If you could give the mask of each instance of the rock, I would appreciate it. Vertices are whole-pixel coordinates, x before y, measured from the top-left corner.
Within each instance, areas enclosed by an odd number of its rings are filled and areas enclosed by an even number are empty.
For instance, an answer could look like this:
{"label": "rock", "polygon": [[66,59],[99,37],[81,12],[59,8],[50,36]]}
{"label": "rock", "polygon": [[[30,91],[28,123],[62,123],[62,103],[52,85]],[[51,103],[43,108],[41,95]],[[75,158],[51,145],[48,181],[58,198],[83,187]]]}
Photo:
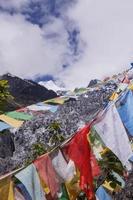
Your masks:
{"label": "rock", "polygon": [[101,83],[103,82],[97,79],[92,79],[94,80],[91,80],[88,86],[88,87],[92,87],[100,83]]}
{"label": "rock", "polygon": [[12,110],[16,110],[14,109],[20,108],[24,106],[26,106],[46,100],[57,97],[57,95],[54,91],[50,90],[49,90],[43,86],[39,85],[39,84],[31,80],[22,79],[16,76],[14,76],[10,74],[6,74],[2,76],[1,75],[0,79],[7,80],[9,84],[9,90],[11,94],[14,98],[13,100],[9,102],[6,108],[7,111]]}
{"label": "rock", "polygon": [[[54,114],[50,112],[39,114],[33,118],[33,120],[25,122],[20,129],[15,132],[13,132],[14,136],[15,153],[14,151],[13,155],[12,159],[11,157],[9,168],[8,168],[10,171],[10,166],[23,166],[27,159],[29,159],[33,158],[33,145],[37,143],[45,144],[44,145],[46,149],[53,144],[50,144],[50,140],[54,133],[55,132],[51,131],[49,127],[50,127],[51,123],[56,122],[60,123],[60,129],[59,134],[63,136],[66,140],[68,138],[80,128],[85,124],[89,122],[92,118],[96,116],[97,112],[104,108],[107,103],[108,103],[108,99],[114,90],[114,87],[112,87],[108,88],[108,86],[104,86],[94,90],[95,91],[88,91],[85,96],[84,94],[80,95],[77,100],[75,99],[71,99],[68,101],[63,105],[59,106],[58,110]],[[5,173],[5,169],[4,168],[0,170],[1,175]],[[6,162],[6,159],[5,161],[2,162]]]}
{"label": "rock", "polygon": [[13,153],[15,150],[13,135],[9,130],[5,130],[1,132],[0,135],[0,158],[5,158],[14,156],[13,155]]}

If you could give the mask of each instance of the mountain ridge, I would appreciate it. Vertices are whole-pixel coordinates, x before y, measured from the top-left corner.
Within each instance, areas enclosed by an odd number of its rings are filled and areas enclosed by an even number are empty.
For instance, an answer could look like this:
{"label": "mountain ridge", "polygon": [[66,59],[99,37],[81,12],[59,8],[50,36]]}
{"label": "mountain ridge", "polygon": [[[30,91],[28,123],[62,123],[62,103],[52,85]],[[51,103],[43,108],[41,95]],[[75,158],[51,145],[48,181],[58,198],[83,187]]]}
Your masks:
{"label": "mountain ridge", "polygon": [[9,101],[7,107],[4,109],[8,110],[12,110],[26,106],[36,103],[40,101],[44,101],[49,99],[54,98],[58,96],[53,90],[49,90],[43,86],[32,80],[24,79],[21,78],[13,75],[9,73],[8,73],[1,76],[0,77],[1,80],[7,80],[9,85],[9,91],[10,93],[13,97],[13,99]]}

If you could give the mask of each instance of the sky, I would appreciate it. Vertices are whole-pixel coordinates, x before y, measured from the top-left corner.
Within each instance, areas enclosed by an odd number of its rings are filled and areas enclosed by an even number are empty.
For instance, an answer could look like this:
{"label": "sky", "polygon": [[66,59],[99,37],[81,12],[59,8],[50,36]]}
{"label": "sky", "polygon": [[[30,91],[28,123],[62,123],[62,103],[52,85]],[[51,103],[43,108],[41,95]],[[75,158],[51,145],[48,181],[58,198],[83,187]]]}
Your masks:
{"label": "sky", "polygon": [[133,61],[133,14],[132,10],[133,4],[133,0],[51,0],[0,0],[0,74],[9,72],[15,75],[27,78],[36,78],[40,77],[57,80],[64,83],[68,89],[69,88],[87,86],[90,80],[96,78],[101,79],[105,77],[119,72],[129,67],[131,62]]}

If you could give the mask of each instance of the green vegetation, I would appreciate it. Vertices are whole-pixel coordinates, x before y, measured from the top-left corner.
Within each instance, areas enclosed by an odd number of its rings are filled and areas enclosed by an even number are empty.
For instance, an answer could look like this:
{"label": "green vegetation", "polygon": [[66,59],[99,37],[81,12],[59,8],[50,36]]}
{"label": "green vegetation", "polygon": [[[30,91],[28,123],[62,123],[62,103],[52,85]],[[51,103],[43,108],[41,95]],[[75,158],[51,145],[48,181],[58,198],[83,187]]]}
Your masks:
{"label": "green vegetation", "polygon": [[46,149],[44,144],[40,143],[36,143],[32,145],[33,155],[34,159],[35,159],[39,156],[43,155],[43,154],[47,153]]}
{"label": "green vegetation", "polygon": [[51,151],[54,148],[58,147],[60,143],[61,144],[65,139],[64,137],[61,133],[61,130],[60,125],[57,121],[54,121],[54,122],[50,124],[48,128],[50,133],[51,133],[51,136],[48,143],[46,144],[40,143],[42,142],[37,142],[32,145],[31,150],[32,154],[27,159],[25,163],[25,165],[29,165],[34,160],[38,157],[46,153]]}
{"label": "green vegetation", "polygon": [[75,88],[74,92],[77,93],[81,93],[87,91],[87,89],[85,88]]}
{"label": "green vegetation", "polygon": [[64,140],[65,142],[65,139],[63,135],[61,133],[61,129],[60,124],[56,121],[52,123],[51,123],[49,127],[49,132],[50,130],[52,137],[51,135],[50,141],[49,141],[52,146],[52,148],[57,146],[63,142]]}
{"label": "green vegetation", "polygon": [[35,160],[40,156],[46,153],[47,153],[47,149],[45,145],[43,143],[38,142],[34,143],[31,147],[31,152],[32,152],[29,158],[28,156],[25,162],[25,166],[26,166],[30,165],[33,161],[34,160]]}
{"label": "green vegetation", "polygon": [[9,92],[9,88],[8,81],[4,80],[0,80],[0,112],[2,112],[3,111],[8,99],[12,97],[11,96]]}

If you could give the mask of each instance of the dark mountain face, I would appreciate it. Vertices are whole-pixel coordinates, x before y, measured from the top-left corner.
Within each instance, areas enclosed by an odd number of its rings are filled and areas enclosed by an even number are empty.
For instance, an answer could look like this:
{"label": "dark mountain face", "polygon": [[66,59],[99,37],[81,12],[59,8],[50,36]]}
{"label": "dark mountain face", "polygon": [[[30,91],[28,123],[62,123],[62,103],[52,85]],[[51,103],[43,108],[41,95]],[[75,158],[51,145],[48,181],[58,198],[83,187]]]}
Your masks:
{"label": "dark mountain face", "polygon": [[20,77],[13,76],[10,74],[6,74],[2,76],[1,77],[0,79],[3,79],[8,81],[10,88],[9,86],[9,90],[11,94],[14,98],[13,100],[9,102],[8,106],[8,110],[12,110],[20,107],[25,106],[49,99],[56,97],[57,97],[57,95],[54,91],[50,90],[49,90],[43,86],[42,86],[37,83],[33,81],[19,78]]}
{"label": "dark mountain face", "polygon": [[99,83],[101,81],[97,79],[92,79],[94,80],[91,80],[88,86],[88,87],[92,87]]}
{"label": "dark mountain face", "polygon": [[13,152],[15,151],[14,140],[13,135],[9,130],[5,130],[1,132],[0,137],[0,158],[5,158],[11,156],[9,157],[13,156]]}

